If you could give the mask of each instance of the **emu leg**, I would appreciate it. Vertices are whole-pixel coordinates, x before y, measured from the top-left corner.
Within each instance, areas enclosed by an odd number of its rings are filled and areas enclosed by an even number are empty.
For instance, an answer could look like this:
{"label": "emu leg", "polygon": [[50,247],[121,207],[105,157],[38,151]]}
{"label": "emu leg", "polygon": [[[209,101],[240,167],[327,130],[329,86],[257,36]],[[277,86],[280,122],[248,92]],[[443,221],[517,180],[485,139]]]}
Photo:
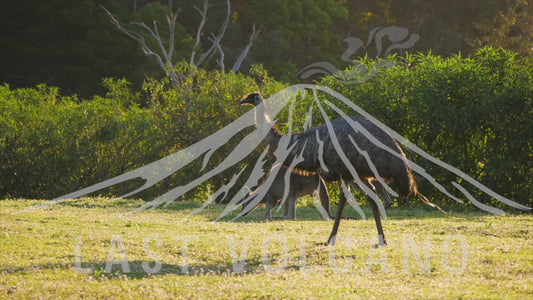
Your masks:
{"label": "emu leg", "polygon": [[334,218],[330,212],[330,199],[329,194],[327,190],[327,188],[322,178],[319,178],[318,194],[319,196],[322,207],[324,208],[329,218],[332,219]]}
{"label": "emu leg", "polygon": [[341,187],[340,197],[339,201],[337,214],[334,223],[334,227],[333,225],[332,231],[325,245],[333,245],[335,244],[335,240],[338,230],[344,207],[346,203],[346,199],[343,192]]}
{"label": "emu leg", "polygon": [[381,219],[379,211],[378,206],[374,201],[373,199],[367,196],[367,201],[371,204],[374,217],[375,220],[378,233],[378,237],[379,241],[377,246],[383,246],[387,244],[385,238],[383,228],[381,223]]}

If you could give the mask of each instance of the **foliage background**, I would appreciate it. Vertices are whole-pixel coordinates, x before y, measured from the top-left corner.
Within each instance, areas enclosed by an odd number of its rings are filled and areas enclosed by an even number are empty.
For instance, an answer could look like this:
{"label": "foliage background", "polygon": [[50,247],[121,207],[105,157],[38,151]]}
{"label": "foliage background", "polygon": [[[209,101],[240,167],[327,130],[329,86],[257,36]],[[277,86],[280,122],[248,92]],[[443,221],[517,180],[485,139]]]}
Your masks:
{"label": "foliage background", "polygon": [[[148,80],[144,86],[144,95],[132,91],[127,80],[104,79],[108,91],[104,97],[98,96],[83,101],[76,97],[59,95],[57,88],[40,85],[34,89],[11,89],[9,85],[2,85],[0,90],[0,197],[18,197],[51,198],[61,195],[66,191],[79,189],[145,165],[192,144],[230,123],[245,111],[237,105],[243,91],[255,90],[270,94],[284,86],[270,79],[261,68],[255,68],[257,83],[254,77],[219,71],[208,71],[187,67],[187,78],[178,89],[169,84],[168,80]],[[195,162],[190,168],[174,174],[169,183],[164,182],[144,197],[153,197],[160,190],[179,183],[185,183],[195,178],[201,164]],[[140,182],[132,182],[108,192],[115,194],[128,190]],[[223,175],[210,184],[218,186],[226,181]],[[215,164],[224,157],[217,153],[213,160]],[[231,141],[226,147],[234,146],[235,142]]]}
{"label": "foliage background", "polygon": [[[254,23],[261,31],[241,71],[247,72],[252,64],[263,64],[270,75],[280,81],[294,83],[298,81],[297,71],[311,63],[324,60],[342,68],[349,66],[339,58],[347,46],[342,40],[347,37],[360,37],[366,44],[370,30],[380,26],[400,26],[420,35],[420,39],[410,51],[429,51],[447,57],[461,52],[465,55],[473,54],[476,49],[484,46],[503,47],[528,56],[533,55],[533,6],[529,0],[471,0],[426,1],[414,0],[393,1],[385,0],[271,0],[231,0],[232,12],[230,23],[222,44],[228,61],[233,61],[247,42]],[[60,87],[65,94],[75,93],[87,99],[95,94],[104,95],[106,90],[101,84],[101,77],[128,78],[134,90],[139,91],[146,76],[159,78],[162,74],[153,60],[143,55],[136,43],[118,31],[98,5],[103,5],[125,25],[132,21],[143,21],[150,25],[156,19],[163,36],[166,29],[165,15],[168,1],[140,0],[54,0],[42,1],[20,0],[3,3],[0,18],[0,82],[8,83],[13,87],[31,87],[41,83]],[[188,60],[200,18],[193,6],[201,7],[202,1],[174,0],[172,6],[179,9],[174,61]],[[201,41],[203,50],[210,46],[209,32],[217,33],[225,14],[225,0],[210,0],[209,17]],[[375,47],[371,42],[358,55],[379,56]],[[216,68],[216,63],[213,59],[203,67],[210,69]]]}
{"label": "foliage background", "polygon": [[[532,81],[533,29],[533,5],[526,0],[490,1],[369,1],[300,0],[290,1],[233,0],[229,29],[221,44],[229,62],[239,56],[254,24],[262,30],[239,73],[218,70],[214,59],[198,68],[187,65],[200,17],[192,5],[201,6],[201,1],[173,1],[174,7],[180,7],[175,45],[174,67],[182,79],[180,86],[172,86],[151,59],[143,55],[137,44],[119,32],[98,5],[103,5],[125,24],[136,21],[163,23],[168,1],[128,0],[34,1],[23,0],[4,4],[0,14],[0,84],[0,197],[52,198],[134,169],[190,145],[229,123],[247,110],[235,104],[246,92],[260,91],[267,96],[297,81],[297,70],[320,60],[356,72],[339,58],[346,47],[343,37],[359,37],[367,43],[369,31],[380,26],[402,26],[422,37],[409,52],[399,51],[387,59],[394,62],[394,67],[382,69],[370,80],[357,84],[344,83],[336,75],[315,80],[340,92],[431,154],[459,168],[505,196],[525,204],[533,205],[533,85]],[[212,0],[201,46],[203,50],[210,45],[207,32],[217,32],[225,12],[225,0]],[[192,178],[200,162],[196,162],[189,168],[140,195],[148,199]],[[357,54],[359,62],[370,68],[379,62],[376,46],[369,43]],[[225,183],[233,173],[231,169],[196,191],[205,194]],[[449,179],[450,174],[424,164],[437,179]],[[119,194],[140,182],[130,182],[105,193]],[[307,108],[305,100],[298,108],[303,117]],[[435,198],[440,196],[428,187],[426,193]],[[217,163],[225,156],[222,152],[212,162]],[[169,33],[160,25],[162,36]],[[423,160],[415,156],[414,160],[423,164]]]}
{"label": "foliage background", "polygon": [[[193,68],[185,64],[177,71],[185,75],[182,86],[175,88],[166,80],[147,80],[141,94],[132,91],[127,80],[105,79],[104,83],[108,91],[104,97],[97,96],[83,101],[74,96],[61,96],[57,88],[41,85],[33,89],[13,89],[6,85],[0,87],[0,178],[0,194],[4,197],[52,198],[104,180],[134,169],[191,145],[228,124],[247,110],[236,105],[244,91],[262,91],[267,97],[286,86],[269,77],[264,69],[255,67],[252,76]],[[482,48],[472,57],[455,56],[450,58],[421,54],[387,58],[396,64],[390,68],[382,68],[372,79],[356,84],[341,80],[335,75],[324,78],[320,83],[336,90],[432,155],[464,171],[504,196],[525,204],[532,205],[533,179],[533,61],[506,50]],[[171,187],[192,180],[200,168],[200,160],[140,196],[149,200]],[[457,179],[451,174],[410,153],[413,160],[425,168],[438,180],[449,182]],[[209,193],[211,188],[225,184],[237,169],[231,169],[199,189],[199,193]],[[449,205],[451,201],[421,182],[423,190],[441,203]],[[217,165],[237,142],[233,139],[224,149],[217,151],[212,163]],[[295,116],[305,116],[312,99],[306,98],[297,105]],[[108,192],[119,194],[140,182],[131,182]],[[278,120],[283,131],[287,120],[286,109]],[[294,130],[302,128],[304,117],[295,119]],[[379,60],[360,61],[371,69]],[[250,157],[241,163],[248,163],[255,157]]]}
{"label": "foliage background", "polygon": [[[420,54],[386,58],[394,63],[394,67],[381,69],[373,79],[356,84],[341,80],[337,76],[325,77],[321,83],[336,90],[418,146],[440,160],[458,168],[497,192],[513,199],[532,205],[533,185],[533,60],[529,57],[520,57],[515,53],[501,49],[481,48],[472,57],[453,56],[447,59],[429,54]],[[461,179],[413,153],[408,153],[415,162],[419,162],[435,179],[447,182]],[[370,69],[377,61],[366,61]],[[483,198],[480,193],[474,195],[489,202],[489,197]],[[432,197],[439,197],[440,192],[431,192]],[[423,191],[430,187],[423,187]]]}

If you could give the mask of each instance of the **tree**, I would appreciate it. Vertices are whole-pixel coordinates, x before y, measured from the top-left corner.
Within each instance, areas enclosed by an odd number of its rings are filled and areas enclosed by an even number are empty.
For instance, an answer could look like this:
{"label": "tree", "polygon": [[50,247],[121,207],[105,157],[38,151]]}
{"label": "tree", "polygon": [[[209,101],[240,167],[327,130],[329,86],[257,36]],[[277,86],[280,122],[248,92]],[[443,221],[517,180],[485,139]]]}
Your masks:
{"label": "tree", "polygon": [[[347,22],[338,27],[343,36],[351,36],[366,37],[371,30],[376,27],[389,25],[405,27],[421,36],[412,51],[431,51],[436,54],[448,56],[460,52],[464,54],[472,54],[477,48],[485,46],[502,47],[527,55],[533,55],[533,46],[532,42],[533,30],[533,5],[526,0],[479,0],[463,1],[459,0],[437,1],[427,1],[407,0],[403,1],[373,0],[363,0],[361,1],[346,1],[344,5],[350,14]],[[372,53],[376,50],[368,47],[367,52]]]}
{"label": "tree", "polygon": [[235,1],[236,10],[238,14],[235,18],[235,24],[245,27],[255,22],[262,30],[261,37],[257,39],[256,47],[252,50],[251,56],[254,62],[260,62],[265,65],[270,74],[285,82],[297,82],[297,71],[310,63],[318,61],[328,61],[334,63],[340,62],[340,56],[343,50],[342,38],[334,28],[340,21],[345,19],[348,15],[346,10],[338,1],[328,0],[309,1],[305,0],[277,0],[269,1],[255,0],[245,1]]}
{"label": "tree", "polygon": [[[142,57],[137,51],[134,44],[107,25],[106,17],[96,5],[94,0],[67,1],[63,0],[38,1],[22,0],[4,2],[0,14],[1,31],[0,46],[0,82],[5,82],[15,86],[31,86],[42,83],[61,87],[66,94],[76,93],[87,97],[96,93],[104,93],[105,89],[101,84],[101,77],[127,77],[139,87],[146,69],[142,63]],[[123,5],[114,1],[101,1],[110,5],[117,11],[122,11]],[[131,63],[141,60],[139,64]],[[142,74],[137,70],[144,69]]]}
{"label": "tree", "polygon": [[[131,25],[136,25],[148,32],[152,41],[146,39],[141,33],[125,27],[103,6],[101,6],[110,18],[113,24],[123,33],[137,42],[145,54],[155,59],[159,68],[166,72],[175,86],[180,85],[180,77],[173,68],[174,54],[176,43],[175,41],[178,34],[176,30],[179,10],[173,10],[173,1],[169,0],[167,6],[166,21],[168,26],[168,30],[164,36],[160,34],[156,19],[153,20],[153,26],[151,27],[142,22],[130,22]],[[195,42],[191,50],[191,54],[189,60],[189,64],[198,67],[218,53],[219,57],[217,63],[221,70],[225,70],[225,57],[221,42],[225,35],[229,22],[231,14],[231,4],[230,0],[226,0],[226,13],[224,21],[219,30],[218,34],[211,33],[209,39],[211,46],[201,54],[201,37],[204,33],[203,30],[208,18],[207,14],[209,8],[209,4],[208,0],[204,0],[202,4],[202,8],[194,7],[199,13],[201,18],[195,36]],[[248,45],[244,49],[236,60],[231,69],[233,71],[238,71],[251,48],[255,39],[259,33],[254,24]],[[144,7],[139,11],[152,9],[155,12],[161,12],[163,9],[161,4],[157,2],[152,2]],[[153,50],[152,44],[156,44],[159,52]],[[164,37],[165,35],[168,40],[165,46]]]}

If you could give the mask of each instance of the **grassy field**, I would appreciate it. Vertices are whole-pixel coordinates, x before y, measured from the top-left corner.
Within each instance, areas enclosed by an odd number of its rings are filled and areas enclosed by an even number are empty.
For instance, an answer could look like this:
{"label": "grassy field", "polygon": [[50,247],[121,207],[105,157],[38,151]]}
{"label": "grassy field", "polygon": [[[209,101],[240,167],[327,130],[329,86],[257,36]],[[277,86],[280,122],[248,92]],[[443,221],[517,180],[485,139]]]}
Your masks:
{"label": "grassy field", "polygon": [[[319,245],[327,239],[333,222],[322,220],[313,208],[298,208],[298,221],[266,221],[262,217],[264,211],[258,210],[249,217],[231,221],[212,222],[224,207],[213,204],[195,216],[189,214],[202,203],[178,203],[166,208],[136,213],[128,213],[143,203],[138,200],[117,200],[97,198],[84,198],[47,208],[11,215],[44,201],[30,200],[0,200],[0,298],[132,298],[193,298],[198,299],[227,298],[231,299],[254,298],[321,298],[458,299],[529,299],[533,293],[533,218],[531,214],[492,216],[479,211],[467,213],[450,212],[446,215],[427,209],[391,209],[384,223],[388,246],[376,249],[372,247],[377,241],[375,226],[369,212],[369,220],[342,220],[336,247]],[[355,216],[355,211],[348,209],[347,213]]]}

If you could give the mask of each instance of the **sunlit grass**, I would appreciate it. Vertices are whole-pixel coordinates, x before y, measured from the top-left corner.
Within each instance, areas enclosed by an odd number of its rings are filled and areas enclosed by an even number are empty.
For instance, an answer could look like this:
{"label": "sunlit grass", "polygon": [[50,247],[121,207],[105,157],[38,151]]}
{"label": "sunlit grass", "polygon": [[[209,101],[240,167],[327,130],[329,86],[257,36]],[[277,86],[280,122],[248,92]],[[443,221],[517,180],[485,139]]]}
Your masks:
{"label": "sunlit grass", "polygon": [[[444,214],[422,208],[390,210],[384,223],[388,246],[380,249],[371,248],[377,241],[374,222],[369,211],[365,211],[370,220],[342,220],[336,247],[321,246],[328,236],[333,222],[321,220],[319,214],[311,207],[298,208],[298,221],[269,221],[262,218],[264,210],[258,210],[248,217],[230,221],[235,213],[219,222],[212,222],[223,210],[223,206],[213,204],[197,215],[189,214],[202,203],[176,203],[166,208],[134,213],[129,213],[144,203],[140,200],[117,200],[98,198],[83,198],[47,208],[11,215],[42,202],[35,200],[0,200],[0,298],[91,298],[307,298],[472,298],[513,299],[528,298],[533,292],[533,217],[529,214],[494,216],[478,212]],[[127,262],[111,264],[107,261],[122,261],[127,257]],[[354,210],[348,210],[347,214],[356,217]],[[126,264],[130,271],[124,273]]]}

